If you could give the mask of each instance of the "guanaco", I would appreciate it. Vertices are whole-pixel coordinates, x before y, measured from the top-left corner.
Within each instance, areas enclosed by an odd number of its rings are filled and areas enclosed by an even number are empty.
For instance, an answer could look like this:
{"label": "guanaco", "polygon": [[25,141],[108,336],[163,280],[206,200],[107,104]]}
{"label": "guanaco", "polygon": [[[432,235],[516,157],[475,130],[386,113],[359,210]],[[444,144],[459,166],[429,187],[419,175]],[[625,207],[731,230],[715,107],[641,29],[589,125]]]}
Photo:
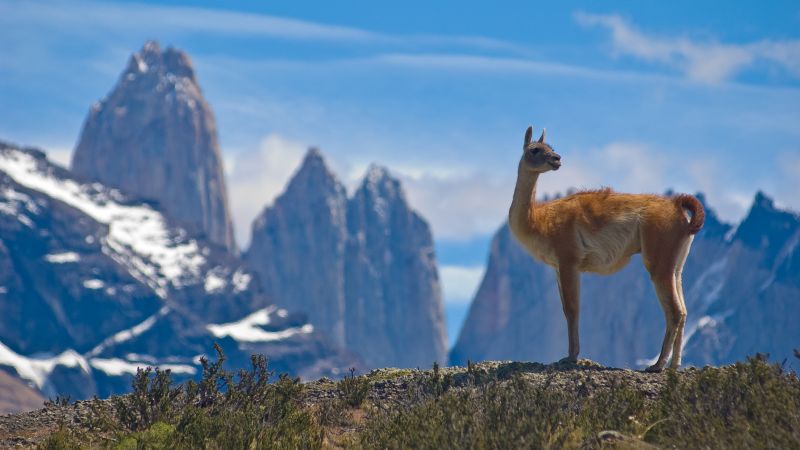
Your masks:
{"label": "guanaco", "polygon": [[533,128],[529,127],[526,132],[512,201],[509,212],[509,226],[516,239],[537,259],[553,267],[556,271],[563,311],[567,322],[569,347],[568,354],[562,361],[576,362],[579,352],[580,272],[611,274],[623,268],[634,254],[641,253],[643,263],[650,276],[665,316],[666,329],[659,357],[646,371],[662,371],[672,351],[671,368],[680,367],[686,311],[682,286],[682,271],[694,236],[703,226],[705,213],[702,205],[694,196],[683,194],[667,197],[658,195],[617,193],[609,189],[582,192],[545,202],[536,202],[536,184],[540,174],[561,168],[561,157],[545,142],[546,130],[536,142],[532,140]]}

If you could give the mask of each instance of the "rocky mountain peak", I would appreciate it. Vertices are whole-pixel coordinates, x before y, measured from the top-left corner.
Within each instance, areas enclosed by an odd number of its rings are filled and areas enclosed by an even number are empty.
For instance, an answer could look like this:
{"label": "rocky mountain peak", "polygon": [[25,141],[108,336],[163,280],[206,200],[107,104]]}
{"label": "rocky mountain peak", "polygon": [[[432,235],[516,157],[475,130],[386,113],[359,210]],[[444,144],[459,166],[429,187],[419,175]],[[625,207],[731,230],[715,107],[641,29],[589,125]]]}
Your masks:
{"label": "rocky mountain peak", "polygon": [[327,166],[319,150],[311,148],[283,194],[258,217],[253,227],[252,245],[245,255],[277,303],[287,308],[308,311],[310,320],[318,329],[361,358],[370,367],[394,366],[413,367],[444,361],[446,346],[440,289],[430,230],[424,220],[408,207],[399,181],[391,176],[386,168],[371,166],[352,198],[348,199],[344,187]]}
{"label": "rocky mountain peak", "polygon": [[187,78],[193,82],[196,82],[195,75],[191,60],[187,54],[181,50],[170,47],[162,51],[157,41],[147,41],[139,52],[133,53],[123,74],[123,78],[130,74],[137,75],[148,74],[162,77],[168,74],[177,77],[183,77]]}
{"label": "rocky mountain peak", "polygon": [[290,180],[285,191],[257,217],[253,225],[251,244],[245,256],[249,263],[259,274],[269,295],[280,305],[308,312],[310,321],[337,345],[344,346],[344,290],[341,274],[344,270],[344,256],[347,233],[346,223],[347,201],[345,187],[327,166],[319,150],[312,148],[307,152],[300,167]]}
{"label": "rocky mountain peak", "polygon": [[325,161],[319,149],[311,147],[307,152],[299,168],[287,186],[286,193],[290,195],[296,191],[305,192],[309,189],[313,189],[323,193],[333,193],[336,195],[346,195],[344,186],[330,169]]}
{"label": "rocky mountain peak", "polygon": [[694,195],[701,203],[703,205],[705,212],[705,222],[701,232],[705,237],[709,237],[721,238],[725,236],[732,227],[731,225],[722,221],[719,217],[714,209],[710,206],[706,197],[703,192],[699,192]]}
{"label": "rocky mountain peak", "polygon": [[384,197],[399,198],[405,201],[404,194],[399,180],[393,177],[386,168],[378,165],[371,164],[368,169],[361,184],[360,189],[368,191],[373,195]]}
{"label": "rocky mountain peak", "polygon": [[117,83],[106,97],[92,107],[87,117],[71,163],[72,170],[80,175],[121,189],[129,194],[158,201],[169,214],[191,229],[206,234],[211,241],[235,252],[235,245],[215,121],[210,107],[203,97],[189,57],[182,51],[172,48],[162,49],[156,41],[147,41],[141,50],[133,54]]}
{"label": "rocky mountain peak", "polygon": [[771,197],[767,196],[764,192],[758,191],[755,196],[751,207],[747,215],[739,226],[733,240],[739,241],[747,247],[760,250],[763,254],[765,264],[773,261],[780,249],[800,227],[800,216],[790,211],[779,208]]}

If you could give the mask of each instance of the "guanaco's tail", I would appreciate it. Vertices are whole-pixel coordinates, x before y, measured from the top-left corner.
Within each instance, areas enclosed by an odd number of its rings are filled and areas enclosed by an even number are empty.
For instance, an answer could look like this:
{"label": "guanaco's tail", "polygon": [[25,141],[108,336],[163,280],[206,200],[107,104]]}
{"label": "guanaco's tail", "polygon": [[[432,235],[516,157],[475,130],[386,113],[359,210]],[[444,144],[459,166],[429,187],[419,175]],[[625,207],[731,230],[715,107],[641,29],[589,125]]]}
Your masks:
{"label": "guanaco's tail", "polygon": [[692,216],[689,223],[689,234],[697,234],[704,225],[705,215],[704,208],[700,201],[697,200],[694,196],[686,194],[681,194],[674,197],[675,203],[681,208],[690,212]]}

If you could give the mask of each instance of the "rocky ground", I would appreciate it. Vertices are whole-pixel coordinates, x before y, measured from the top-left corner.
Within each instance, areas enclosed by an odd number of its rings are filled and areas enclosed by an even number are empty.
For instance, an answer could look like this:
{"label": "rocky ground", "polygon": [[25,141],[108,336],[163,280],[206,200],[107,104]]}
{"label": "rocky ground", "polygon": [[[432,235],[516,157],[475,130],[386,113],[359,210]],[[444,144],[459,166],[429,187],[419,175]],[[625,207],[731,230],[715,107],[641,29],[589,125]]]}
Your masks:
{"label": "rocky ground", "polygon": [[[489,382],[502,382],[516,376],[535,386],[547,386],[555,390],[578,391],[590,395],[624,382],[641,392],[648,398],[655,399],[663,385],[665,375],[623,369],[607,368],[588,360],[581,360],[578,364],[560,363],[550,364],[490,361],[463,367],[442,368],[436,370],[442,380],[449,378],[449,390],[468,389]],[[41,409],[19,414],[0,416],[0,448],[33,448],[62,425],[73,430],[84,429],[88,431],[94,427],[98,411],[110,411],[111,407],[109,400],[87,400],[61,405],[49,402]],[[364,404],[370,407],[358,408],[351,412],[349,420],[351,426],[333,427],[326,443],[335,446],[336,437],[351,431],[372,408],[385,409],[395,405],[414,404],[425,396],[425,383],[434,376],[434,370],[402,369],[376,369],[365,376],[369,381],[369,389]],[[340,399],[344,396],[337,382],[324,378],[315,381],[306,383],[302,398],[303,406],[312,409],[327,401]],[[697,369],[688,369],[681,372],[683,377],[691,377]]]}

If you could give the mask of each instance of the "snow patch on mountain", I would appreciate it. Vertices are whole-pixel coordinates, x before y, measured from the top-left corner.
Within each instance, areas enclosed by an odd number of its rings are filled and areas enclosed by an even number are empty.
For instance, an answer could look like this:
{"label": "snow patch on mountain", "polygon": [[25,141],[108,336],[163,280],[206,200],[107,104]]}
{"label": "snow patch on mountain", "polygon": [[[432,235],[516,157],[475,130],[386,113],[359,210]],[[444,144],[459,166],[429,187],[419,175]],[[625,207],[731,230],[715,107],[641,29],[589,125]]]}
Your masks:
{"label": "snow patch on mountain", "polygon": [[103,251],[127,268],[134,277],[146,282],[161,297],[165,299],[169,285],[179,288],[185,284],[197,281],[201,267],[205,262],[197,242],[192,239],[185,239],[182,232],[176,236],[171,233],[164,217],[147,205],[126,205],[119,203],[119,192],[105,188],[99,184],[93,184],[90,189],[70,179],[60,179],[54,176],[46,165],[40,165],[32,155],[21,151],[8,149],[0,153],[0,169],[21,185],[38,191],[78,209],[97,221],[109,226],[109,233],[103,240]]}
{"label": "snow patch on mountain", "polygon": [[91,280],[86,280],[82,283],[85,288],[94,290],[103,288],[105,283],[101,280],[97,279],[89,279]]}
{"label": "snow patch on mountain", "polygon": [[61,252],[63,253],[51,254],[45,255],[45,260],[51,263],[60,264],[80,261],[80,258],[78,254],[74,252]]}
{"label": "snow patch on mountain", "polygon": [[270,314],[275,313],[279,314],[283,310],[278,310],[274,305],[269,307],[259,310],[238,321],[224,324],[211,324],[207,325],[207,329],[217,338],[230,337],[239,342],[264,342],[282,340],[298,334],[307,334],[312,333],[314,329],[312,325],[308,324],[298,327],[292,327],[279,331],[266,331],[261,327],[270,324]]}
{"label": "snow patch on mountain", "polygon": [[204,284],[204,288],[207,293],[212,293],[217,292],[223,289],[228,284],[225,278],[218,273],[217,268],[213,270],[208,272],[205,278]]}
{"label": "snow patch on mountain", "polygon": [[170,310],[169,306],[164,306],[157,311],[157,312],[131,328],[120,331],[105,339],[88,353],[88,356],[97,356],[109,346],[115,344],[127,341],[142,334],[150,329],[154,326],[158,319],[167,314]]}
{"label": "snow patch on mountain", "polygon": [[45,385],[50,375],[57,366],[74,367],[80,367],[87,375],[90,371],[89,365],[84,357],[71,349],[65,351],[54,357],[27,357],[18,354],[0,342],[0,365],[4,365],[9,366],[15,369],[19,377],[34,384],[37,388],[42,389]]}
{"label": "snow patch on mountain", "polygon": [[119,358],[93,358],[88,362],[93,368],[101,371],[110,376],[118,376],[126,374],[135,375],[140,368],[144,368],[150,366],[156,366],[162,370],[169,370],[175,374],[182,374],[195,375],[197,372],[197,368],[190,365],[180,364],[154,364],[150,362],[136,361],[129,361]]}

